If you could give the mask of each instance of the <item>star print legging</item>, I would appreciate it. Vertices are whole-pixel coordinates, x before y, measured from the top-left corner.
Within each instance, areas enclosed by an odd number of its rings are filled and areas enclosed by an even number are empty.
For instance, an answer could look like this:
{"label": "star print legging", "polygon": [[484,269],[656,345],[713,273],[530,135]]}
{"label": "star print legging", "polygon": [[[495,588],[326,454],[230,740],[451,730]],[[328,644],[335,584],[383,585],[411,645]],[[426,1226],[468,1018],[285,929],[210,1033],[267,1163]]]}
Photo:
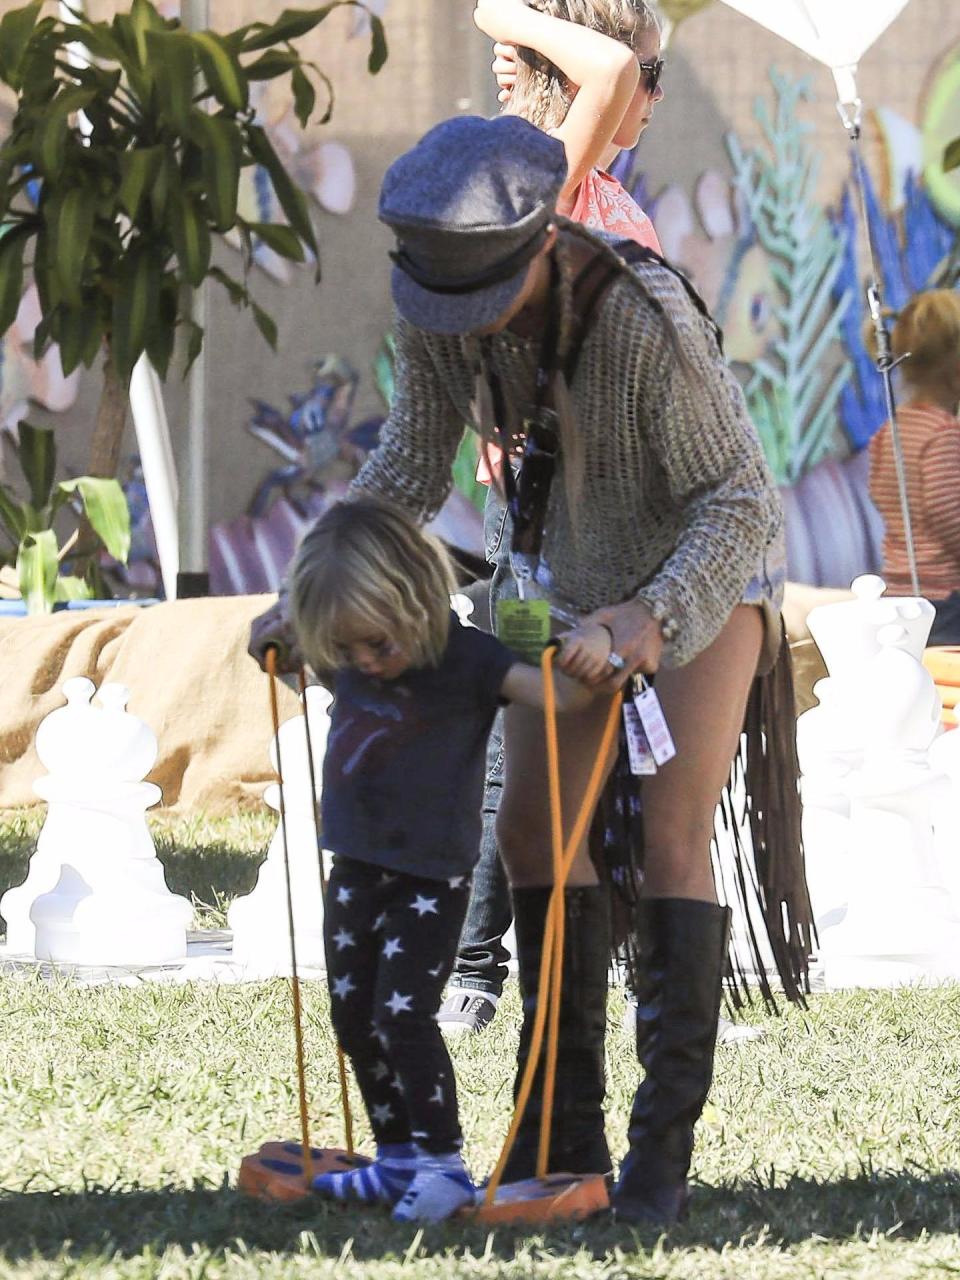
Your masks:
{"label": "star print legging", "polygon": [[333,1026],[343,1051],[351,1060],[377,1144],[415,1140],[424,1150],[437,1153],[458,1150],[462,1140],[452,1064],[435,1020],[444,987],[452,969],[469,898],[470,877],[439,881],[398,873],[387,873],[377,866],[337,856],[329,882],[324,930]]}

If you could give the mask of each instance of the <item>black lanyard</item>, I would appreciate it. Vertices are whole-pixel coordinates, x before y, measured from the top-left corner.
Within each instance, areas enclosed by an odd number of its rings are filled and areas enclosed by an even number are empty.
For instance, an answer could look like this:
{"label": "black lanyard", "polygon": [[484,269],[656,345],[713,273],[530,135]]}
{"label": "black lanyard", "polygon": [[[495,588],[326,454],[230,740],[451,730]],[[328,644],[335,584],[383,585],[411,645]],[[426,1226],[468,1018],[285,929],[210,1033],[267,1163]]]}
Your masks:
{"label": "black lanyard", "polygon": [[539,558],[550,491],[559,446],[556,413],[545,404],[558,364],[560,319],[559,270],[555,257],[551,255],[548,310],[537,367],[532,415],[524,421],[525,435],[524,447],[518,473],[514,474],[511,458],[512,443],[507,432],[507,408],[501,379],[491,359],[484,361],[496,425],[504,455],[503,481],[512,527],[511,552],[535,560]]}

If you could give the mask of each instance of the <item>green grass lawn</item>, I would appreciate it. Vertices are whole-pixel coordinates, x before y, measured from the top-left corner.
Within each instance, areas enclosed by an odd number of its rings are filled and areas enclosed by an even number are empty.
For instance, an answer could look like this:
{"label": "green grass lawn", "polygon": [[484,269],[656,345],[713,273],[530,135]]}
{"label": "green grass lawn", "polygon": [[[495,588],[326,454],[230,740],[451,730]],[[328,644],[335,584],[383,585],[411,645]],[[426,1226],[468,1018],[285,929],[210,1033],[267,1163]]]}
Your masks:
{"label": "green grass lawn", "polygon": [[[770,1032],[765,1042],[720,1051],[713,1098],[700,1128],[694,1169],[698,1185],[690,1221],[661,1239],[596,1221],[537,1232],[481,1228],[460,1222],[422,1231],[393,1224],[381,1213],[348,1213],[319,1204],[277,1210],[243,1199],[233,1190],[240,1158],[265,1140],[299,1133],[287,984],[102,987],[86,990],[29,977],[0,979],[0,1277],[82,1278],[357,1277],[568,1277],[572,1280],[681,1280],[960,1276],[960,1272],[960,989],[814,996],[809,1009],[762,1020]],[[213,923],[230,895],[249,886],[271,823],[247,819],[233,823],[157,825],[155,833],[174,888],[194,891]],[[476,1173],[488,1171],[505,1133],[519,1012],[514,993],[488,1033],[454,1047],[469,1159]],[[342,1141],[333,1050],[322,987],[309,983],[305,992],[308,1064],[314,1141]],[[622,996],[611,995],[609,1133],[616,1152],[624,1149],[626,1112],[637,1074],[632,1048],[619,1026]],[[8,814],[0,823],[0,887],[17,882],[36,832],[36,818]]]}

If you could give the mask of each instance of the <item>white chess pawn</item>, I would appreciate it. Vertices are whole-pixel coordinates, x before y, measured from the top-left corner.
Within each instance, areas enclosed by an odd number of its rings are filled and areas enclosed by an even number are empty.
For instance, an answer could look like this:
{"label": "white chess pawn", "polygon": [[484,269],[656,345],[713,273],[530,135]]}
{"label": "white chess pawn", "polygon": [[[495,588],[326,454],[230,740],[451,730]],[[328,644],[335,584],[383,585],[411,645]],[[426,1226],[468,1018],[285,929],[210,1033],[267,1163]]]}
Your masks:
{"label": "white chess pawn", "polygon": [[[284,801],[298,967],[325,968],[323,941],[323,906],[315,805],[319,804],[322,766],[329,726],[330,692],[315,684],[306,690],[316,792],[311,784],[304,719],[300,713],[280,726],[279,755],[284,783]],[[282,828],[279,823],[252,893],[234,901],[228,912],[228,923],[233,932],[233,958],[248,976],[278,976],[290,973],[289,922]],[[280,788],[272,783],[264,793],[264,800],[277,814],[280,810]],[[271,745],[270,757],[275,770],[278,766],[277,742]]]}
{"label": "white chess pawn", "polygon": [[100,707],[91,706],[92,683],[76,679],[63,686],[68,705],[50,714],[37,730],[38,753],[50,772],[34,784],[36,792],[48,802],[48,814],[25,883],[5,896],[1,907],[14,927],[7,946],[52,962],[103,967],[146,967],[184,961],[186,954],[186,932],[193,914],[188,900],[170,893],[146,823],[145,811],[160,799],[160,788],[140,780],[156,759],[157,741],[148,726],[125,710],[130,691],[119,685],[103,685]]}

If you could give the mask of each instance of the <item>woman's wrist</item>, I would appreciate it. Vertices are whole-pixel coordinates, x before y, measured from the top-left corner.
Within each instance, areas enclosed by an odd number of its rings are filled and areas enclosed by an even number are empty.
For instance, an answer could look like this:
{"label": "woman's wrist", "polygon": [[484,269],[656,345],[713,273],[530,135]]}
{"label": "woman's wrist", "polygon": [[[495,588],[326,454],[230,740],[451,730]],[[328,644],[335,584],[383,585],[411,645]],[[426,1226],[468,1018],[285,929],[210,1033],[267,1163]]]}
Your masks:
{"label": "woman's wrist", "polygon": [[654,596],[637,595],[633,601],[645,608],[652,619],[657,625],[663,640],[668,643],[676,639],[679,632],[679,625],[672,613],[668,604],[662,597]]}

